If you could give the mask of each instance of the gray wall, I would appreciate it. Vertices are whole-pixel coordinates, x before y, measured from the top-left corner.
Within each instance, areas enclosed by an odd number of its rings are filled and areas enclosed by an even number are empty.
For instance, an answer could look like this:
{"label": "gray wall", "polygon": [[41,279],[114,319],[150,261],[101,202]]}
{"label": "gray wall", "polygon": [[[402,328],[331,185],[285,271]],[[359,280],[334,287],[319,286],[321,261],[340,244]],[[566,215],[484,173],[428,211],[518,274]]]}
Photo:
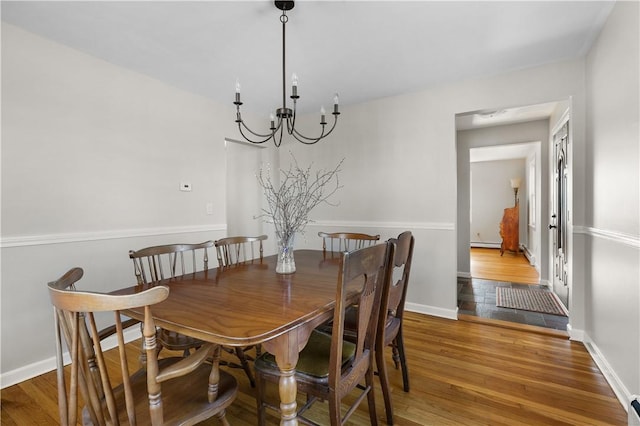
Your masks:
{"label": "gray wall", "polygon": [[585,315],[587,319],[585,329],[587,341],[592,343],[607,361],[612,377],[621,379],[622,385],[613,388],[619,394],[640,394],[640,248],[638,236],[640,232],[640,150],[639,117],[640,33],[639,28],[640,2],[617,2],[606,25],[589,54],[586,61],[587,77],[586,83],[588,99],[586,137],[586,195],[585,203],[575,207],[583,210],[585,219],[580,225],[576,234],[576,255],[584,255]]}
{"label": "gray wall", "polygon": [[504,209],[514,207],[515,203],[514,192],[510,185],[510,178],[520,178],[522,182],[518,191],[519,207],[519,244],[526,246],[528,237],[526,231],[527,226],[526,222],[528,201],[526,197],[527,189],[525,173],[525,158],[520,159],[485,161],[471,162],[470,167],[470,232],[469,236],[471,244],[487,244],[500,245],[501,241],[499,224],[504,213]]}

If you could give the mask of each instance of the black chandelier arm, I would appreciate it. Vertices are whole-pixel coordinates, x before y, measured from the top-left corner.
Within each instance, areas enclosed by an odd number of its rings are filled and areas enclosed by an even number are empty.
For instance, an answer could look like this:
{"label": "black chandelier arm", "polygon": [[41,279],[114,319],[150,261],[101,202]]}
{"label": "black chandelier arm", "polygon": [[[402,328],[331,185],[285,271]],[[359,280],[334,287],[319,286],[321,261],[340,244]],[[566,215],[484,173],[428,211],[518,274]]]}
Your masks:
{"label": "black chandelier arm", "polygon": [[[267,134],[260,134],[253,131],[241,120],[237,120],[238,126],[239,131],[243,138],[249,142],[255,144],[261,144],[267,142],[272,138],[277,147],[281,145],[283,131],[282,120],[278,120],[278,126],[272,129],[271,133]],[[247,136],[243,130],[243,127],[252,135],[262,139],[260,140],[255,140]],[[280,130],[279,140],[276,140],[275,134]]]}
{"label": "black chandelier arm", "polygon": [[[253,135],[260,138],[268,138],[272,136],[282,125],[282,118],[278,116],[278,125],[270,129],[270,133],[264,134],[258,133],[249,128],[242,119],[241,114],[238,107],[237,114],[236,123],[238,123],[239,128],[242,126],[249,132]],[[272,123],[273,126],[273,120]]]}
{"label": "black chandelier arm", "polygon": [[[287,125],[290,136],[291,134],[295,139],[304,144],[310,145],[316,143],[322,139],[326,137],[335,129],[337,122],[338,114],[334,114],[334,122],[331,128],[328,132],[325,132],[325,124],[322,124],[322,131],[320,136],[313,138],[308,137],[303,135],[297,130],[293,126],[290,130]],[[289,122],[286,123],[289,124]]]}

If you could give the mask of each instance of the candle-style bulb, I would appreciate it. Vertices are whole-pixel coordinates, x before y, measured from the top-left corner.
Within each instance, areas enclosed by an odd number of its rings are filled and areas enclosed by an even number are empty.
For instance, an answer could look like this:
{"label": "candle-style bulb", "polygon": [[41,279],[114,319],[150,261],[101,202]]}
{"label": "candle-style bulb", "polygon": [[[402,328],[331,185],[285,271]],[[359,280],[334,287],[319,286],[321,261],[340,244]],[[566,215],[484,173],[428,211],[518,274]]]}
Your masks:
{"label": "candle-style bulb", "polygon": [[[240,91],[240,84],[239,79],[236,79],[236,85],[235,90],[236,88],[235,95],[235,101],[234,103],[237,107],[238,108],[242,105]],[[238,116],[236,121],[241,121],[239,115],[239,109],[238,110]]]}
{"label": "candle-style bulb", "polygon": [[326,112],[324,107],[322,105],[320,111],[321,115],[325,115]]}
{"label": "candle-style bulb", "polygon": [[335,93],[333,100],[334,100],[334,105],[338,105],[339,103],[339,98],[338,93]]}
{"label": "candle-style bulb", "polygon": [[294,101],[298,98],[297,87],[298,81],[297,76],[294,72],[292,75],[292,91],[291,98],[295,100]]}

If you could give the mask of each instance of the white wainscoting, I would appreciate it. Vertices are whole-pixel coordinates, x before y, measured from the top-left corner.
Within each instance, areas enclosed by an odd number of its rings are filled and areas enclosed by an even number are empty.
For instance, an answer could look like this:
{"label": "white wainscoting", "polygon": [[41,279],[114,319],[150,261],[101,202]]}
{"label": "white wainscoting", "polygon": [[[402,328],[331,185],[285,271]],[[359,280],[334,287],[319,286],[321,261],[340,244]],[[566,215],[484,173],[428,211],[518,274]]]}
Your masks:
{"label": "white wainscoting", "polygon": [[[632,394],[625,383],[635,383],[640,375],[640,366],[633,354],[638,352],[637,344],[640,340],[640,331],[638,331],[638,303],[640,303],[640,282],[638,260],[640,245],[640,236],[590,227],[576,226],[572,229],[574,234],[582,234],[589,249],[589,285],[589,299],[585,300],[585,314],[589,319],[589,330],[570,330],[571,340],[581,340],[623,406],[627,411]],[[626,366],[624,374],[620,368],[622,365]],[[610,314],[618,309],[616,315]]]}
{"label": "white wainscoting", "polygon": [[[133,281],[133,269],[127,255],[127,250],[176,241],[202,241],[224,237],[227,227],[223,224],[62,234],[7,237],[1,239],[3,267],[3,299],[13,301],[2,310],[3,366],[7,370],[0,372],[0,388],[6,387],[55,369],[55,359],[51,307],[46,292],[46,283],[60,276],[70,267],[79,266],[86,270],[81,285],[96,291],[109,291],[117,285]],[[406,230],[411,230],[416,239],[413,263],[406,305],[407,310],[457,320],[456,285],[455,223],[399,222],[317,221],[308,224],[306,231],[296,239],[296,248],[321,248],[321,242],[316,232],[348,230],[381,235],[382,242]],[[130,330],[128,335],[131,340],[140,336],[137,330]],[[27,312],[31,321],[21,320]]]}
{"label": "white wainscoting", "polygon": [[334,232],[349,231],[380,235],[382,241],[395,237],[406,230],[411,231],[415,238],[415,243],[412,267],[407,296],[406,310],[410,311],[457,320],[457,285],[455,235],[455,224],[439,222],[383,222],[337,221],[316,221],[308,224],[303,237],[296,240],[296,248],[320,248],[322,243],[317,235],[317,231]]}
{"label": "white wainscoting", "polygon": [[[110,291],[123,286],[135,283],[132,263],[128,256],[128,250],[155,245],[179,242],[198,242],[220,238],[226,235],[226,225],[222,224],[207,225],[78,233],[7,237],[2,239],[2,307],[0,324],[2,337],[2,370],[0,374],[0,387],[3,388],[55,369],[55,347],[53,335],[53,316],[46,285],[50,281],[55,280],[72,267],[82,267],[85,273],[79,284],[80,288],[96,291]],[[139,337],[139,330],[135,338]]]}

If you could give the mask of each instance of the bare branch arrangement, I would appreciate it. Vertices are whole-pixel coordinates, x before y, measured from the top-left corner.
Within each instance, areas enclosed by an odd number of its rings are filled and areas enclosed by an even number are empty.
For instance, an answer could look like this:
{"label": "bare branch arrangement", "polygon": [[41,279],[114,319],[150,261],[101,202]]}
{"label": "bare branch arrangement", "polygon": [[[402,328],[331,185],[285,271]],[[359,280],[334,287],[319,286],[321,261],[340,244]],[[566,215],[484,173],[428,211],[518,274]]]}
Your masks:
{"label": "bare branch arrangement", "polygon": [[268,223],[274,223],[277,239],[288,241],[297,232],[303,230],[310,220],[309,215],[310,211],[322,202],[337,206],[327,200],[342,187],[339,182],[338,173],[345,159],[340,161],[336,167],[330,170],[319,170],[312,174],[311,166],[305,169],[301,168],[292,154],[293,161],[288,170],[280,170],[281,176],[281,184],[276,189],[271,179],[270,170],[261,167],[257,176],[258,181],[263,190],[269,207],[261,209],[263,213],[258,217],[264,217]]}

